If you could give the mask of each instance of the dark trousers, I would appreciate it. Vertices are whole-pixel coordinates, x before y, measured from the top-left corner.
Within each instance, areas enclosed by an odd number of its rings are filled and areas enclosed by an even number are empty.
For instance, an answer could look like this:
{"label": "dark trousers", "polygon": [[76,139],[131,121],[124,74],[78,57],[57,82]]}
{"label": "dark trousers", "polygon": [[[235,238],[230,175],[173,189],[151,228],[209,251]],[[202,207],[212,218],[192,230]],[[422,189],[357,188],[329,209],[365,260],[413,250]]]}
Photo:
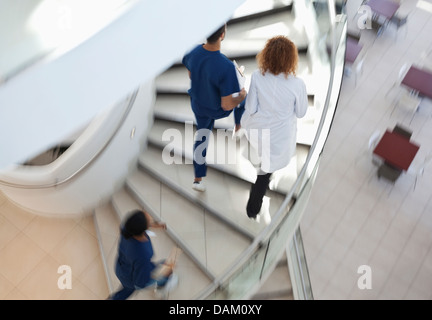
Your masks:
{"label": "dark trousers", "polygon": [[125,300],[136,290],[135,288],[123,287],[113,295],[112,300]]}
{"label": "dark trousers", "polygon": [[[195,138],[194,146],[193,151],[193,161],[195,177],[198,178],[205,177],[207,171],[206,158],[206,154],[210,136],[210,132],[213,130],[215,119],[203,116],[195,115],[196,121],[197,134]],[[245,110],[245,99],[239,106],[233,109],[235,124],[240,124],[241,118]]]}
{"label": "dark trousers", "polygon": [[[110,297],[111,300],[126,300],[134,291],[140,289],[136,287],[130,287],[126,285],[119,279],[121,283],[121,288]],[[159,287],[164,287],[167,282],[170,276],[165,277],[165,276],[159,279],[155,279],[151,278],[144,287],[145,288],[155,284]],[[162,264],[165,262],[165,258],[164,260],[161,260],[156,263],[157,266]]]}
{"label": "dark trousers", "polygon": [[259,213],[261,209],[264,196],[268,187],[270,180],[271,173],[264,174],[260,174],[258,175],[255,183],[251,186],[249,198],[246,209],[248,217],[252,218],[256,217]]}
{"label": "dark trousers", "polygon": [[[111,299],[114,300],[125,300],[138,288],[132,288],[122,285],[122,288],[120,289],[114,294],[113,295]],[[169,278],[169,276],[167,277],[161,277],[163,278],[157,280],[153,279],[152,279],[144,286],[147,287],[156,284],[157,284],[157,287],[163,287],[167,282]]]}
{"label": "dark trousers", "polygon": [[234,108],[234,112],[233,110],[234,116],[234,120],[236,125],[239,125],[241,121],[241,118],[245,110],[245,103],[246,99],[242,101],[238,107]]}

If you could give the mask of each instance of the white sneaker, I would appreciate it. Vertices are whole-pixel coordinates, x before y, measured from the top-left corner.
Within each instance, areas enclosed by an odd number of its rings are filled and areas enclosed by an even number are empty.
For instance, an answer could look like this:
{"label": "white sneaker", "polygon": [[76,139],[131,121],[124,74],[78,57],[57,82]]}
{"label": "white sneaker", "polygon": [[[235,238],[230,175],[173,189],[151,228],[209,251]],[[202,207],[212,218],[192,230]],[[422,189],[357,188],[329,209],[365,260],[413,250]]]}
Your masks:
{"label": "white sneaker", "polygon": [[254,217],[249,218],[253,220],[254,220],[258,223],[260,223],[260,218],[261,220],[260,214],[258,214]]}
{"label": "white sneaker", "polygon": [[157,298],[166,300],[168,298],[168,294],[176,288],[178,284],[178,276],[176,273],[172,273],[166,283],[163,287],[156,287],[155,291],[154,292]]}
{"label": "white sneaker", "polygon": [[203,181],[202,180],[200,181],[194,181],[192,185],[192,187],[194,190],[202,192],[206,190],[206,188]]}
{"label": "white sneaker", "polygon": [[176,273],[172,273],[169,278],[167,282],[164,287],[165,292],[170,292],[176,288],[178,284],[178,276]]}
{"label": "white sneaker", "polygon": [[269,224],[269,221],[271,221],[270,212],[269,214],[270,203],[270,199],[268,196],[264,196],[262,201],[262,205],[260,211],[255,217],[251,217],[251,219],[257,221],[255,222],[260,223],[261,219],[261,216],[264,220],[265,224]]}

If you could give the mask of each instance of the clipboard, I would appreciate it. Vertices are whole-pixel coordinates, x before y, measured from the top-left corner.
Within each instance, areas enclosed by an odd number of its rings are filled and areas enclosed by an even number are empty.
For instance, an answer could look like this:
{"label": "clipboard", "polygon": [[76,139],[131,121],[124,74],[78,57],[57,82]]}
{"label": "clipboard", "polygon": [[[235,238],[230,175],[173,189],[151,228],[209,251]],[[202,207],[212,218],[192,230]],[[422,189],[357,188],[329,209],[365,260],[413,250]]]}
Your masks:
{"label": "clipboard", "polygon": [[244,67],[239,67],[236,61],[237,60],[233,60],[234,65],[236,70],[236,73],[239,84],[240,89],[244,88],[245,86],[245,84],[246,78],[243,71],[244,69]]}

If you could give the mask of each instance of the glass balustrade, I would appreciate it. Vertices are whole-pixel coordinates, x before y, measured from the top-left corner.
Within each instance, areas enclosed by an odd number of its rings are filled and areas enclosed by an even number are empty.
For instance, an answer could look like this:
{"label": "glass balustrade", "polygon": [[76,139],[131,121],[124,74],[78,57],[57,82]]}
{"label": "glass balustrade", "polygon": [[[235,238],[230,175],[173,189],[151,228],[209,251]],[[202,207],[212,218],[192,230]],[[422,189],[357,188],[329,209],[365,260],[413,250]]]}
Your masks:
{"label": "glass balustrade", "polygon": [[[313,138],[305,162],[294,183],[285,196],[280,198],[280,205],[273,209],[271,220],[265,228],[259,230],[243,227],[241,231],[250,241],[238,256],[226,261],[223,273],[216,272],[207,266],[203,266],[212,282],[198,295],[198,299],[247,299],[273,269],[283,253],[287,250],[288,261],[295,299],[313,299],[313,287],[310,282],[307,271],[307,262],[303,251],[299,225],[311,192],[315,177],[319,169],[320,156],[330,129],[336,106],[342,79],[345,49],[346,19],[343,8],[343,1],[325,0],[293,0],[293,13],[296,17],[296,23],[301,22],[300,29],[304,28],[308,44],[307,57],[313,62],[311,74],[307,80],[314,93],[314,124],[311,129]],[[33,17],[26,33],[33,34],[53,26],[40,24],[43,19],[43,10],[60,10],[64,19],[53,31],[51,38],[37,40],[38,44],[22,43],[26,46],[33,46],[26,57],[2,57],[0,52],[0,61],[8,61],[7,65],[0,65],[0,77],[5,81],[37,59],[56,49],[73,45],[74,37],[66,46],[62,34],[71,22],[70,7],[55,6],[51,1],[35,1],[27,13]],[[162,215],[165,206],[174,210],[176,204],[168,204],[173,192],[158,182],[160,189],[155,188],[149,191],[156,193],[161,192],[148,210],[156,216],[163,216],[168,225],[175,224],[177,220],[167,221],[167,216]],[[129,1],[110,1],[104,20],[90,28],[89,32],[94,32],[109,22],[115,9],[120,7]],[[192,256],[204,256],[209,248],[197,247],[195,238],[190,243]],[[167,179],[176,175],[185,175],[180,166],[172,166],[164,173]],[[195,220],[191,223],[196,234],[206,232],[206,225]],[[181,230],[185,235],[190,234],[192,226],[188,225],[189,229]],[[240,182],[237,187],[246,189]],[[82,38],[91,34],[81,34]],[[219,199],[221,205],[224,200]]]}
{"label": "glass balustrade", "polygon": [[[311,147],[305,163],[294,185],[273,217],[271,223],[260,234],[246,251],[239,258],[233,266],[222,276],[216,279],[212,285],[202,294],[201,299],[241,299],[248,298],[261,282],[263,278],[271,272],[286,249],[295,299],[313,299],[313,293],[307,270],[307,263],[302,246],[299,224],[307,204],[319,165],[320,156],[330,129],[335,111],[341,85],[345,51],[346,19],[342,3],[331,1],[294,1],[294,7],[296,14],[301,16],[308,31],[310,54],[321,62],[316,68],[320,78],[321,88],[325,94],[318,94],[316,98],[320,109],[319,122],[314,141]],[[329,70],[328,77],[325,76],[325,70]]]}

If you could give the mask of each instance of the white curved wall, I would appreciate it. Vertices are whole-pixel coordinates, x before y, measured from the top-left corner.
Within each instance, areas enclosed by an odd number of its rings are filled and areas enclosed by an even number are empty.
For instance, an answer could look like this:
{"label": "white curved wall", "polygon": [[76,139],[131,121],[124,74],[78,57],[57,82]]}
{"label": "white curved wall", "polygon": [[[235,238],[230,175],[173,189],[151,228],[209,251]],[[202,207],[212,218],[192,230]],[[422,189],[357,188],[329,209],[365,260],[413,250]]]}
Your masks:
{"label": "white curved wall", "polygon": [[[140,87],[134,105],[122,127],[100,157],[80,174],[68,182],[55,187],[45,188],[37,188],[21,186],[17,187],[2,186],[2,191],[13,202],[31,212],[41,215],[69,216],[90,213],[92,209],[108,199],[116,190],[122,186],[125,178],[132,169],[136,168],[138,154],[146,147],[146,139],[151,123],[155,94],[153,81]],[[34,173],[31,177],[35,179],[37,174],[42,179],[45,171],[48,175],[49,164],[46,169],[37,166]],[[80,148],[71,152],[84,152],[88,145]],[[20,172],[11,172],[10,176],[20,175]],[[21,184],[25,181],[21,171]],[[17,168],[16,171],[25,170],[25,168]],[[63,165],[68,167],[68,160]],[[131,139],[131,131],[135,133]],[[29,179],[27,183],[35,183]]]}
{"label": "white curved wall", "polygon": [[0,86],[0,170],[14,163],[19,163],[40,153],[64,138],[89,121],[99,112],[116,101],[120,100],[141,84],[154,78],[178,59],[194,44],[202,39],[228,19],[235,10],[244,0],[227,0],[213,1],[191,0],[162,0],[158,1],[132,1],[131,8],[124,13],[104,29],[71,50],[64,53],[65,48],[60,48],[41,62],[29,67]]}
{"label": "white curved wall", "polygon": [[[4,170],[0,172],[0,185],[6,185],[13,186],[19,189],[20,187],[29,188],[42,188],[63,183],[68,180],[84,167],[95,157],[99,154],[115,133],[123,122],[134,102],[134,94],[126,99],[104,110],[94,117],[91,122],[87,124],[68,139],[60,142],[59,145],[70,145],[66,152],[60,157],[54,161],[53,156],[49,157],[50,150],[44,153],[46,160],[39,165],[20,165],[12,166],[8,171]],[[31,159],[29,163],[34,163]]]}

